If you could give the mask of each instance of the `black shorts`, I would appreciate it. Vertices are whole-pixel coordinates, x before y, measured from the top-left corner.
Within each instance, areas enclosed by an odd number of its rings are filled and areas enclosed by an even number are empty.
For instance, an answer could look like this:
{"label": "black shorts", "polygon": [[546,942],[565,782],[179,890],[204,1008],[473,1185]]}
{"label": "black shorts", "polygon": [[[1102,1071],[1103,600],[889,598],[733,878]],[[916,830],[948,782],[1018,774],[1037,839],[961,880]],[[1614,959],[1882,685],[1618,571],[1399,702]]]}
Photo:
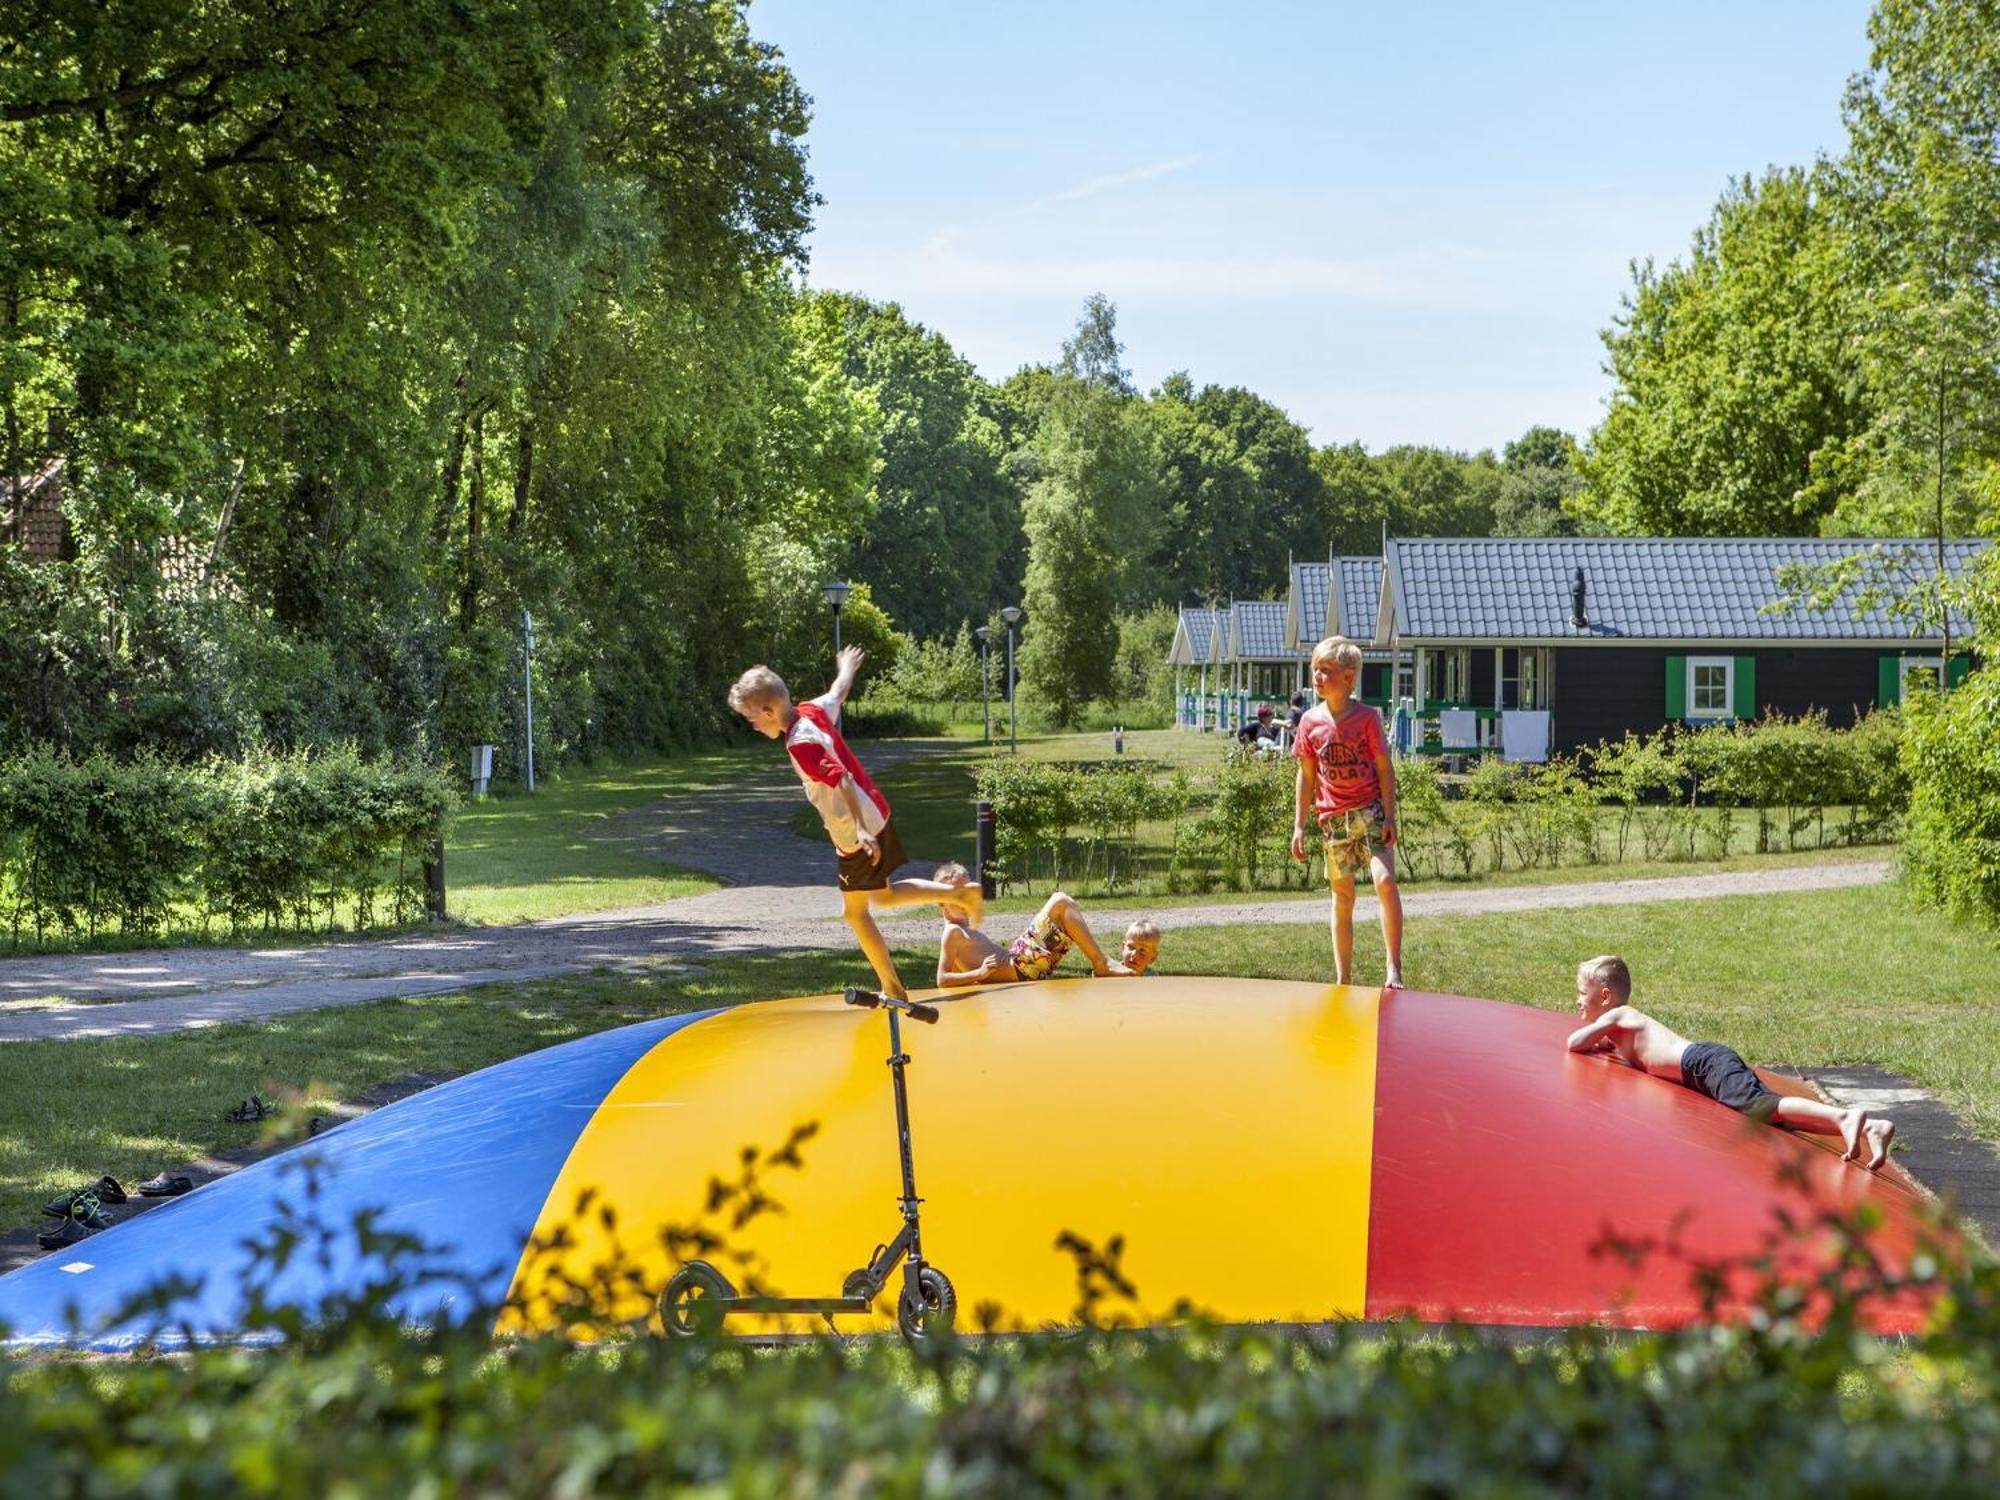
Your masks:
{"label": "black shorts", "polygon": [[1761,1120],[1769,1117],[1777,1108],[1778,1096],[1767,1087],[1737,1052],[1721,1043],[1699,1042],[1688,1045],[1682,1060],[1683,1081],[1686,1086],[1737,1111]]}
{"label": "black shorts", "polygon": [[838,853],[838,883],[842,891],[868,891],[888,888],[895,870],[908,860],[892,816],[876,835],[876,854],[872,857],[864,850]]}

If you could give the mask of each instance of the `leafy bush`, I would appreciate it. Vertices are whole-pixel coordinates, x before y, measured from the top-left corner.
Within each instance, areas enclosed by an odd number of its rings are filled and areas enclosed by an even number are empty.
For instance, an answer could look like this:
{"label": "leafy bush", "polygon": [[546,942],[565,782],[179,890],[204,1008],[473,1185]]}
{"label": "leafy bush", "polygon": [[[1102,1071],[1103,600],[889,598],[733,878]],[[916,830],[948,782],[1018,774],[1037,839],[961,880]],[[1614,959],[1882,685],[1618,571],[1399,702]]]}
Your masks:
{"label": "leafy bush", "polygon": [[[943,1340],[915,1350],[888,1336],[756,1349],[714,1332],[679,1341],[641,1335],[586,1347],[561,1334],[493,1343],[490,1310],[467,1306],[458,1320],[413,1328],[387,1311],[391,1298],[428,1285],[433,1306],[454,1307],[455,1279],[428,1269],[422,1242],[356,1223],[369,1291],[304,1309],[256,1299],[253,1331],[276,1346],[106,1360],[0,1355],[0,1472],[20,1495],[995,1495],[1281,1496],[1322,1491],[1379,1495],[1992,1495],[2000,1482],[2000,1276],[1989,1262],[1919,1257],[1918,1293],[1941,1293],[1936,1325],[1899,1345],[1862,1332],[1864,1309],[1898,1287],[1868,1254],[1866,1221],[1829,1223],[1849,1246],[1842,1267],[1807,1289],[1764,1276],[1751,1320],[1620,1337],[1590,1327],[1504,1340],[1461,1329],[1214,1327],[1192,1315],[1178,1328],[1137,1334],[1116,1329],[1118,1266],[1076,1242],[1079,1328],[1061,1335]],[[351,1247],[304,1216],[274,1228],[261,1264],[312,1253],[345,1264]],[[155,1315],[171,1331],[175,1293],[162,1288]],[[616,1274],[577,1288],[577,1314]],[[1690,1267],[1719,1286],[1728,1271]]]}
{"label": "leafy bush", "polygon": [[[1833,731],[1822,715],[1632,736],[1536,766],[1481,759],[1462,777],[1448,781],[1433,758],[1398,762],[1399,864],[1408,875],[1462,879],[1483,870],[1554,868],[1597,861],[1721,859],[1735,849],[1743,821],[1755,813],[1760,851],[1864,842],[1885,837],[1907,804],[1908,773],[1896,755],[1901,726],[1895,714],[1874,712],[1849,731]],[[996,804],[1003,878],[1014,885],[1045,878],[1115,890],[1146,874],[1170,892],[1318,885],[1318,841],[1309,841],[1316,862],[1301,868],[1287,853],[1295,761],[1221,746],[1213,769],[1180,778],[1168,794],[1161,768],[1128,758],[1100,763],[993,762],[980,773],[980,794]],[[1114,772],[1119,778],[1098,787],[1092,779]]]}
{"label": "leafy bush", "polygon": [[1903,863],[1912,889],[1924,903],[2000,928],[2000,728],[2000,669],[1989,667],[1973,673],[1946,697],[1922,691],[1907,699],[1901,758],[1912,788],[1903,846]]}
{"label": "leafy bush", "polygon": [[122,764],[98,753],[79,761],[42,748],[0,765],[0,886],[15,943],[28,925],[39,942],[54,932],[95,936],[115,920],[126,934],[150,934],[193,901],[239,926],[256,916],[308,925],[317,909],[330,924],[336,905],[349,904],[357,927],[373,923],[386,886],[398,921],[422,909],[422,864],[455,798],[443,772],[389,761],[367,763],[351,745],[324,752],[267,753],[242,762],[181,766],[144,754]]}

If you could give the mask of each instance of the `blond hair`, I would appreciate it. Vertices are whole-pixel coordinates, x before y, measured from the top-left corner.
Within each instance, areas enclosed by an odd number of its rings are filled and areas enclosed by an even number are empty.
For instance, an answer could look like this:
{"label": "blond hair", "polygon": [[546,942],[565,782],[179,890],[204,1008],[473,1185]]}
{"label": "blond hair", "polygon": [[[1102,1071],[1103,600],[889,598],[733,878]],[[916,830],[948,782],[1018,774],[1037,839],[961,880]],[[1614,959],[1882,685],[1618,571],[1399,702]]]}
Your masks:
{"label": "blond hair", "polygon": [[1311,662],[1315,667],[1323,660],[1330,660],[1338,670],[1358,671],[1362,664],[1362,652],[1358,645],[1344,636],[1334,636],[1323,640],[1315,647],[1311,655]]}
{"label": "blond hair", "polygon": [[1139,919],[1130,924],[1126,931],[1126,938],[1150,941],[1157,948],[1161,939],[1161,930],[1157,924],[1149,919]]}
{"label": "blond hair", "polygon": [[947,884],[971,884],[971,876],[969,870],[961,864],[954,862],[948,862],[937,867],[934,873],[934,879]]}
{"label": "blond hair", "polygon": [[728,705],[734,711],[742,715],[752,705],[780,700],[789,701],[789,690],[783,679],[767,666],[760,664],[745,670],[728,692]]}
{"label": "blond hair", "polygon": [[1594,988],[1601,986],[1611,989],[1620,1004],[1629,1003],[1632,987],[1631,975],[1626,961],[1616,955],[1604,955],[1584,961],[1578,966],[1578,981]]}

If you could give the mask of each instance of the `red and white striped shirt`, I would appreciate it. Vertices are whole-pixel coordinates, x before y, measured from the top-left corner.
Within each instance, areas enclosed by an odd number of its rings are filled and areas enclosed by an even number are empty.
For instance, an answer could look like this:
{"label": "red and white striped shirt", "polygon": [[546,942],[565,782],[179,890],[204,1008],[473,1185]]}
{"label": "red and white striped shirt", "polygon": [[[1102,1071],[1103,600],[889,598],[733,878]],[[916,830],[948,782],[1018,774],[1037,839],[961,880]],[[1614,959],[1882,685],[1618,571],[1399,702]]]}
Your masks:
{"label": "red and white striped shirt", "polygon": [[[880,832],[889,819],[889,805],[848,746],[839,728],[840,700],[830,693],[796,706],[796,717],[786,736],[787,749],[809,800],[817,810],[837,850],[848,854],[859,848],[861,831],[872,837]],[[863,818],[858,830],[842,783],[851,776],[860,792]]]}

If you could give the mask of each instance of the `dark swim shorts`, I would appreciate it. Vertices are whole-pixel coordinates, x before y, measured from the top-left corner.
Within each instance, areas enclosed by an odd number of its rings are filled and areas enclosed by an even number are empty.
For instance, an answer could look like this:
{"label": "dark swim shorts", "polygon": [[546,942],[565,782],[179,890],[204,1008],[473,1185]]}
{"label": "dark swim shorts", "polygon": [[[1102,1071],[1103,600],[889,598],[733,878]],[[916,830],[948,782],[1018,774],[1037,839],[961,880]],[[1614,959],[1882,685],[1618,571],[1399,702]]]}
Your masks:
{"label": "dark swim shorts", "polygon": [[1778,1105],[1778,1096],[1767,1087],[1737,1052],[1723,1044],[1711,1042],[1690,1043],[1682,1057],[1683,1082],[1686,1086],[1732,1109],[1761,1120],[1768,1119]]}
{"label": "dark swim shorts", "polygon": [[842,891],[866,891],[888,888],[895,870],[908,860],[892,816],[876,834],[877,852],[873,858],[864,850],[838,852],[838,884]]}

